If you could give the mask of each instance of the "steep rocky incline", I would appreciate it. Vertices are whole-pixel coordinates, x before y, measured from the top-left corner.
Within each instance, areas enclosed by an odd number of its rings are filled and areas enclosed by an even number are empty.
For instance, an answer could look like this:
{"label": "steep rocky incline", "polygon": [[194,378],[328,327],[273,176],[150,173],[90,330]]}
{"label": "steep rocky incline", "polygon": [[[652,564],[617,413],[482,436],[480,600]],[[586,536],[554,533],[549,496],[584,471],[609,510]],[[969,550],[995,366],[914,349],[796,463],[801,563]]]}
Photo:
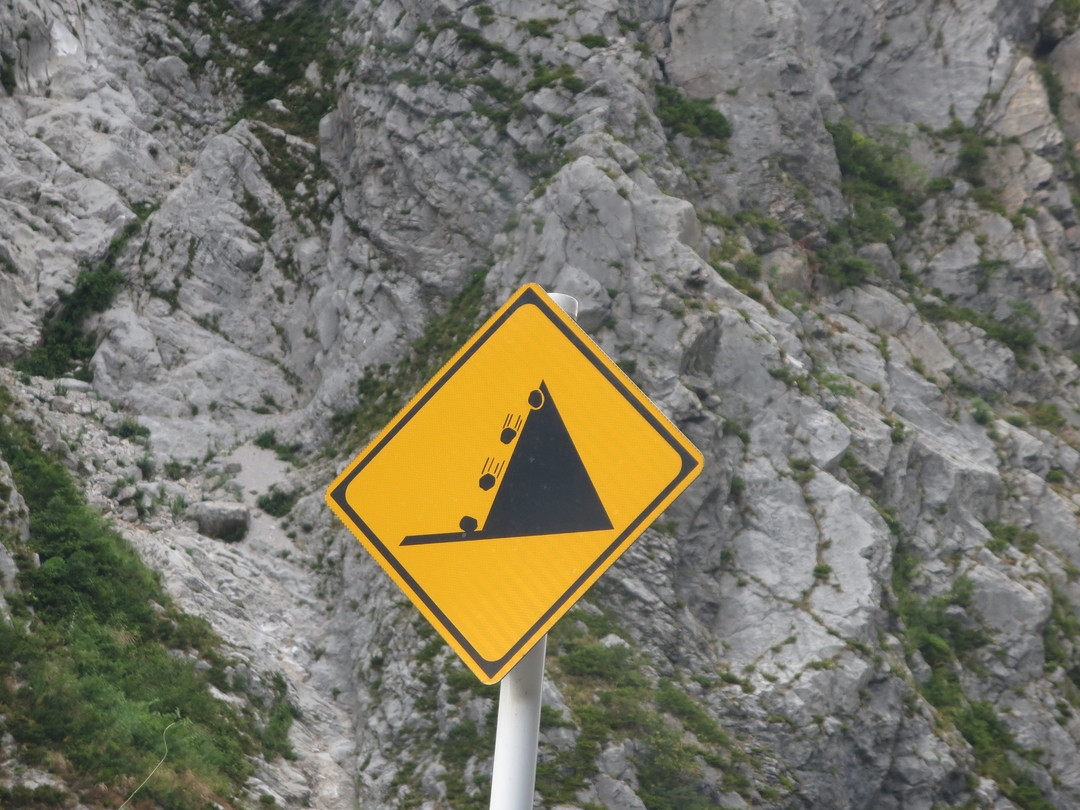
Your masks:
{"label": "steep rocky incline", "polygon": [[[496,305],[527,280],[579,298],[581,325],[705,453],[705,473],[554,631],[549,647],[536,806],[630,810],[676,807],[1080,808],[1080,437],[1077,179],[1073,143],[1080,132],[1080,36],[1074,3],[1054,2],[561,2],[286,4],[19,3],[0,11],[0,349],[2,386],[148,562],[181,608],[207,619],[251,673],[279,674],[298,713],[289,737],[296,758],[260,760],[249,790],[283,807],[486,807],[495,691],[479,686],[323,505],[325,484]],[[28,524],[18,492],[0,459],[0,593],[12,593]],[[0,784],[15,783],[19,751],[7,745]]]}

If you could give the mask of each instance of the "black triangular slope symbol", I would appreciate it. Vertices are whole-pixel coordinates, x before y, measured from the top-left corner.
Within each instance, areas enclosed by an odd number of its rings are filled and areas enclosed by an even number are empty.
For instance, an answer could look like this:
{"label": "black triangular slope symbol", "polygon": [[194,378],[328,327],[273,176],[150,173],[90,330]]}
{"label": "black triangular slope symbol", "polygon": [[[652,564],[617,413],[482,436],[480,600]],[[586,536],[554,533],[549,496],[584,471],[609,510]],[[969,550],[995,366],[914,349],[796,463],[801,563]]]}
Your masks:
{"label": "black triangular slope symbol", "polygon": [[529,413],[482,531],[487,536],[506,537],[568,533],[612,529],[610,521],[545,383],[541,383],[542,405]]}
{"label": "black triangular slope symbol", "polygon": [[519,537],[610,530],[612,524],[545,383],[541,382],[542,403],[528,414],[483,528],[478,531],[463,531],[406,537],[401,545]]}

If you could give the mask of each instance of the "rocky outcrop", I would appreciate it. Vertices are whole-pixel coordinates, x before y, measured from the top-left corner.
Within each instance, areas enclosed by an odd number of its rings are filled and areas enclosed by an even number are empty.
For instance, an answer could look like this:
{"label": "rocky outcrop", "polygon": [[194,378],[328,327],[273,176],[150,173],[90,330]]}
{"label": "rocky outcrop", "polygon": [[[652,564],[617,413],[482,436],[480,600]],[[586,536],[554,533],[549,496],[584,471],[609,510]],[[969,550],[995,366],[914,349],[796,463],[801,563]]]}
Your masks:
{"label": "rocky outcrop", "polygon": [[[298,759],[260,763],[250,789],[284,806],[442,807],[484,802],[494,694],[475,685],[321,502],[324,485],[491,309],[526,280],[578,298],[580,324],[705,453],[704,474],[554,631],[549,648],[538,806],[712,806],[878,808],[1080,806],[1077,592],[1079,487],[1077,224],[1069,151],[1077,116],[1068,10],[1048,3],[856,4],[844,2],[430,5],[387,0],[295,22],[291,6],[14,6],[0,13],[0,207],[0,358],[23,361],[60,316],[81,270],[122,273],[116,296],[78,322],[94,353],[81,371],[93,384],[1,372],[16,407],[79,475],[92,501],[112,514],[182,607],[208,620],[252,672],[281,672],[300,714],[290,738]],[[28,520],[0,462],[0,585],[9,593]],[[581,650],[619,666],[584,668]]]}
{"label": "rocky outcrop", "polygon": [[215,501],[205,501],[190,505],[185,514],[196,522],[200,534],[212,538],[222,539],[228,542],[238,542],[243,539],[250,527],[251,519],[247,508],[241,504]]}

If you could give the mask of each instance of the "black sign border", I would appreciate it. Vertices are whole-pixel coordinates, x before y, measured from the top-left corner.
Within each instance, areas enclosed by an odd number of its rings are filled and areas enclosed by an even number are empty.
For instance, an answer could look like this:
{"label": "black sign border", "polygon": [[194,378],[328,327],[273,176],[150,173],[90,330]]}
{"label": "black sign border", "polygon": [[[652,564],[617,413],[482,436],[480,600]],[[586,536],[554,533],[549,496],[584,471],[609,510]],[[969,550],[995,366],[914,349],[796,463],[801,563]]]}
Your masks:
{"label": "black sign border", "polygon": [[[660,503],[687,478],[696,473],[701,464],[663,423],[641,401],[645,395],[632,389],[600,358],[607,358],[596,344],[573,331],[555,312],[551,303],[530,286],[525,288],[505,309],[467,342],[467,350],[442,369],[422,396],[413,402],[388,431],[364,451],[362,460],[332,489],[329,496],[427,607],[481,671],[491,678],[528,643],[538,641],[539,630],[618,549]],[[552,323],[593,365],[678,454],[681,460],[681,469],[675,477],[608,546],[600,555],[501,658],[493,660],[485,659],[454,625],[377,535],[372,531],[348,502],[345,493],[353,480],[442,387],[515,312],[525,306],[536,306]]]}

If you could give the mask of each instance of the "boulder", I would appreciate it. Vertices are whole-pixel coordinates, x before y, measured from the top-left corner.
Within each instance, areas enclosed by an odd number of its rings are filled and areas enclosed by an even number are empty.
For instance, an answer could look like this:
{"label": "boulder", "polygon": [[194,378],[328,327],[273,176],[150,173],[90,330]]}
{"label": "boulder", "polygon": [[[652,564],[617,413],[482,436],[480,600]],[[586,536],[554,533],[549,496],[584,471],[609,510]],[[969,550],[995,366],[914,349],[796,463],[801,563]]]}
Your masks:
{"label": "boulder", "polygon": [[203,501],[192,504],[186,511],[186,516],[197,524],[199,533],[205,536],[230,542],[238,542],[244,539],[251,524],[251,517],[248,507],[240,503],[216,501]]}

